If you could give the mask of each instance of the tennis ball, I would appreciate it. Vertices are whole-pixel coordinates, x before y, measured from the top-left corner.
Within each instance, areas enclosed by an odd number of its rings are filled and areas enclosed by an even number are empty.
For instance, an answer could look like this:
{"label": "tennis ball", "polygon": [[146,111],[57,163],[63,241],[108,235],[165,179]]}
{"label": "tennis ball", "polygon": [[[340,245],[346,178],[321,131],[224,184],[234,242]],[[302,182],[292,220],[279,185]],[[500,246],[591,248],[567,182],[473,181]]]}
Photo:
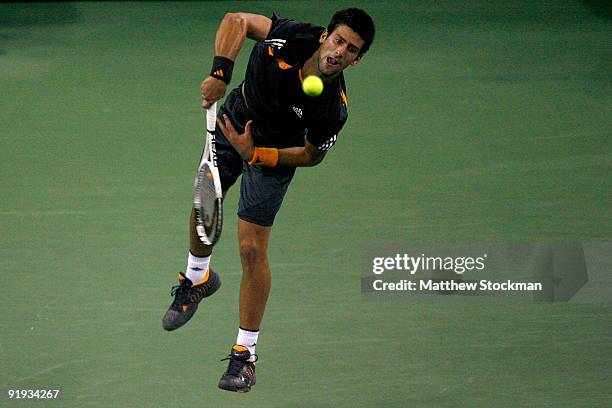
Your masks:
{"label": "tennis ball", "polygon": [[302,83],[303,92],[307,95],[311,97],[315,97],[320,95],[323,91],[323,81],[319,77],[314,75],[310,75],[305,78]]}

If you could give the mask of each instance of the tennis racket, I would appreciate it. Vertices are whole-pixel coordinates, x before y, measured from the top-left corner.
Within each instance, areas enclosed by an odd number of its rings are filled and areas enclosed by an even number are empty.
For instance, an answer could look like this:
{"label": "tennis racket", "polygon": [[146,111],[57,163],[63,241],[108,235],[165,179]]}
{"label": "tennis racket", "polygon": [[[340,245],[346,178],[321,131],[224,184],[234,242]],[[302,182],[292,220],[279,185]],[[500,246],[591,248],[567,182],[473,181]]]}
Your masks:
{"label": "tennis racket", "polygon": [[206,111],[206,136],[204,149],[197,172],[195,181],[193,205],[195,216],[196,230],[199,237],[202,242],[207,245],[214,245],[218,240],[221,234],[222,228],[222,190],[217,163],[215,140],[216,114],[216,102]]}

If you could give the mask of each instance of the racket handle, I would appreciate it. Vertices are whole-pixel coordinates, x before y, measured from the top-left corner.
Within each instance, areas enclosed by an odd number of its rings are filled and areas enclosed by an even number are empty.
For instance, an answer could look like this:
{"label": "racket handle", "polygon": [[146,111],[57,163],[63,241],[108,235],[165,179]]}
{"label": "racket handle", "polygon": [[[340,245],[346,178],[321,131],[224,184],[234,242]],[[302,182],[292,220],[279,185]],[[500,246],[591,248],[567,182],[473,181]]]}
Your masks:
{"label": "racket handle", "polygon": [[215,102],[207,109],[206,113],[207,125],[207,129],[210,133],[214,133],[214,131],[216,127],[216,114],[217,116],[216,107],[216,102]]}

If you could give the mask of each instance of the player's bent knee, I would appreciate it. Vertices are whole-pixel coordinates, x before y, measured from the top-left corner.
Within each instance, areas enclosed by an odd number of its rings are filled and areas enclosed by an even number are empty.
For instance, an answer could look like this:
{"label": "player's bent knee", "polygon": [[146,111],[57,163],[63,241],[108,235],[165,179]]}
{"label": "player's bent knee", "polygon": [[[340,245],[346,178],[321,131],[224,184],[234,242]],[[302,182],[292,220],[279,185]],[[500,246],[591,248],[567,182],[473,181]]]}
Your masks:
{"label": "player's bent knee", "polygon": [[251,262],[255,262],[266,258],[267,256],[266,246],[265,244],[254,239],[240,239],[239,249],[241,258],[247,261]]}

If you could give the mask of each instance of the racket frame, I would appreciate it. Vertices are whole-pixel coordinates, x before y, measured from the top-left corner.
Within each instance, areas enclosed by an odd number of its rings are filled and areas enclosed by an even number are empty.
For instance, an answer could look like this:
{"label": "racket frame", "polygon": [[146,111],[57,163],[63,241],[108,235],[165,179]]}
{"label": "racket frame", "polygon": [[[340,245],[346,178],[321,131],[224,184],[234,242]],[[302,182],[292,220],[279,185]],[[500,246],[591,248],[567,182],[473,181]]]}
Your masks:
{"label": "racket frame", "polygon": [[[206,110],[206,138],[204,148],[195,179],[193,205],[195,216],[195,227],[200,241],[206,245],[214,245],[218,240],[221,234],[223,221],[222,198],[222,190],[217,163],[216,147],[215,140],[216,116],[216,103]],[[210,235],[206,233],[206,225],[201,192],[204,187],[204,183],[209,183],[207,167],[211,174],[215,192],[215,209],[211,226]]]}

